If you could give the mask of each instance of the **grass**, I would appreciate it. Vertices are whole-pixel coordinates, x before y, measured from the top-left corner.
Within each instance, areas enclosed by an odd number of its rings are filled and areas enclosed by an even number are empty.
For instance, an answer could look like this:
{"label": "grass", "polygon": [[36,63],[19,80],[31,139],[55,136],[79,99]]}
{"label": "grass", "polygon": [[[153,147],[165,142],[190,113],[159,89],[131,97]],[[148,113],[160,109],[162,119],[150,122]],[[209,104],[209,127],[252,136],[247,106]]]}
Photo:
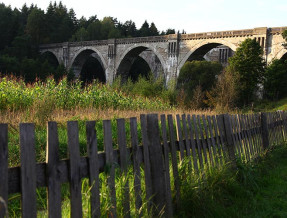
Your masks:
{"label": "grass", "polygon": [[274,111],[281,110],[286,111],[287,109],[287,98],[283,98],[277,101],[263,100],[255,104],[254,109],[254,111],[258,112],[265,111]]}
{"label": "grass", "polygon": [[237,172],[232,171],[229,167],[226,166],[220,169],[215,169],[205,174],[203,179],[193,178],[190,180],[183,180],[182,187],[182,193],[181,210],[177,212],[177,217],[287,217],[287,211],[287,145],[277,146],[270,150],[258,160],[254,162],[246,164],[238,163],[238,168]]}

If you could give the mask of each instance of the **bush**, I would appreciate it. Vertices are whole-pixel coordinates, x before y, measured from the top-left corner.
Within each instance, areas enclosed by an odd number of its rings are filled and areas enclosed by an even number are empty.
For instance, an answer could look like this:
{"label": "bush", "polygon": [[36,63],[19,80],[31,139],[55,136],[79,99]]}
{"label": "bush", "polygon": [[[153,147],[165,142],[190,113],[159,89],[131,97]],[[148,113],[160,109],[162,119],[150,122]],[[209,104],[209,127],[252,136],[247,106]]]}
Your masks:
{"label": "bush", "polygon": [[219,75],[222,70],[222,66],[219,62],[196,61],[186,62],[180,71],[178,79],[177,88],[179,90],[184,90],[185,97],[184,101],[185,107],[193,107],[194,110],[196,106],[200,108],[204,106],[203,99],[205,99],[205,92],[211,89],[214,84],[216,80],[217,75]]}
{"label": "bush", "polygon": [[264,86],[264,94],[266,98],[274,100],[278,100],[279,99],[287,96],[287,88],[286,84],[287,78],[287,61],[281,60],[274,60],[267,68],[265,75]]}

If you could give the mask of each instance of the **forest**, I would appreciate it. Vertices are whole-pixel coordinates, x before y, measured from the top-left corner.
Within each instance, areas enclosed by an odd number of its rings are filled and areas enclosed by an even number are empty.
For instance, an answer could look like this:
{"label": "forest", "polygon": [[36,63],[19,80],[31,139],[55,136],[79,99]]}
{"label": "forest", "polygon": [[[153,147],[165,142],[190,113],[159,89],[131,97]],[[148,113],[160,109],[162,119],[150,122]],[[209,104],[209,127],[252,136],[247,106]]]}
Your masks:
{"label": "forest", "polygon": [[44,10],[32,4],[28,6],[25,4],[19,9],[0,3],[0,32],[5,34],[0,34],[0,72],[5,75],[6,74],[24,78],[26,82],[33,82],[37,79],[44,80],[51,75],[57,80],[68,74],[64,66],[53,62],[47,57],[38,53],[38,46],[41,44],[66,42],[71,41],[100,40],[115,38],[120,38],[163,35],[176,33],[174,29],[169,29],[160,32],[153,22],[149,23],[146,20],[139,29],[134,22],[130,20],[123,22],[117,20],[119,19],[112,17],[105,17],[102,19],[98,19],[97,14],[88,18],[82,17],[78,19],[74,10],[68,8],[60,2],[50,2],[48,8]]}

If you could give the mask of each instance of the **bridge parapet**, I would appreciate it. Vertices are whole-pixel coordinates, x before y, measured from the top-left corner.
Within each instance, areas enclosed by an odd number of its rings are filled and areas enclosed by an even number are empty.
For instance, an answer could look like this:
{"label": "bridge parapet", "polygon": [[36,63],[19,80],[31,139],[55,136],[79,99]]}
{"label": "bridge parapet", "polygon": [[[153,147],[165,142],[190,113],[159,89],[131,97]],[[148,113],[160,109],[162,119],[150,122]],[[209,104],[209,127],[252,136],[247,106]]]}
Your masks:
{"label": "bridge parapet", "polygon": [[282,34],[285,29],[286,31],[287,27],[272,27],[274,28],[269,28],[269,32],[271,35]]}

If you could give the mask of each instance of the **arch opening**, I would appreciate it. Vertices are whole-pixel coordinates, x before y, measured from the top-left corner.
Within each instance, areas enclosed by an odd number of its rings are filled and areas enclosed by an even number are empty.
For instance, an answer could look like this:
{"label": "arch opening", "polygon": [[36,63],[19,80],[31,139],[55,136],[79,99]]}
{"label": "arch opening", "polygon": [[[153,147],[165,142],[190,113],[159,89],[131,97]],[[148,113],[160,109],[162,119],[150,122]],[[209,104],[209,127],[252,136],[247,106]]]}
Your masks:
{"label": "arch opening", "polygon": [[127,52],[121,61],[118,68],[117,69],[117,76],[120,76],[121,78],[122,83],[126,82],[129,78],[134,82],[137,81],[140,76],[144,77],[148,79],[150,74],[155,78],[157,78],[161,76],[164,76],[163,69],[161,62],[156,54],[150,49],[148,47],[140,46],[141,47],[136,47]]}
{"label": "arch opening", "polygon": [[287,61],[287,51],[280,59],[284,61]]}
{"label": "arch opening", "polygon": [[99,56],[96,52],[90,49],[86,49],[79,53],[72,64],[71,68],[74,73],[76,78],[78,78],[85,83],[90,83],[94,80],[97,80],[102,83],[106,83],[106,80],[105,69],[100,57]]}
{"label": "arch opening", "polygon": [[47,51],[41,54],[41,59],[44,63],[44,61],[48,61],[49,65],[53,67],[55,69],[60,65],[58,60],[54,53],[50,52],[51,51]]}
{"label": "arch opening", "polygon": [[198,48],[188,57],[187,61],[197,60],[202,61],[204,60],[209,61],[215,61],[219,62],[224,66],[226,66],[228,62],[228,58],[232,56],[233,56],[234,52],[232,49],[227,46],[224,45],[219,43],[208,43]]}

